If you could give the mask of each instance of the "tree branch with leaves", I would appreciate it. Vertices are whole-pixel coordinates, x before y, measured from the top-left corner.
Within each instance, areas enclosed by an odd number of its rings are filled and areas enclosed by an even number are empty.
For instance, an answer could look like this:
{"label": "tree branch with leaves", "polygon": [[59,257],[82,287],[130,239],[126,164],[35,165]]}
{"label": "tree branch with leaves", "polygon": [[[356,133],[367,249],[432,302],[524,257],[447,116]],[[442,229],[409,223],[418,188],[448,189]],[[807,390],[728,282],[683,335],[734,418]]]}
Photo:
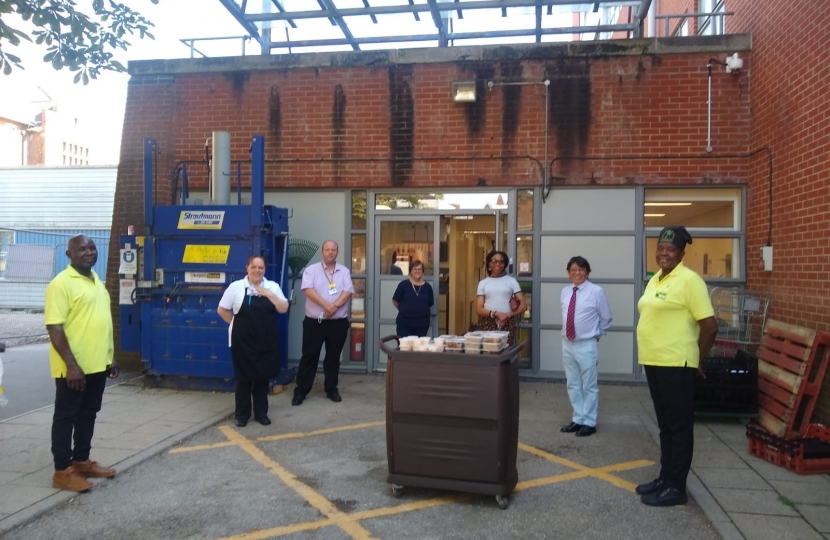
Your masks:
{"label": "tree branch with leaves", "polygon": [[[77,9],[74,0],[0,0],[0,68],[5,75],[9,75],[15,67],[24,70],[21,58],[9,52],[7,47],[20,45],[22,40],[33,42],[47,50],[43,60],[50,63],[55,70],[66,68],[76,73],[73,82],[87,84],[90,78],[95,79],[103,71],[126,72],[126,67],[115,59],[114,54],[118,49],[126,50],[130,44],[126,37],[138,34],[141,39],[145,37],[155,38],[148,30],[154,24],[126,5],[108,0],[93,0],[91,6],[93,14],[89,15]],[[16,14],[32,27],[26,31],[8,25],[11,14]],[[154,5],[159,0],[150,0]]]}

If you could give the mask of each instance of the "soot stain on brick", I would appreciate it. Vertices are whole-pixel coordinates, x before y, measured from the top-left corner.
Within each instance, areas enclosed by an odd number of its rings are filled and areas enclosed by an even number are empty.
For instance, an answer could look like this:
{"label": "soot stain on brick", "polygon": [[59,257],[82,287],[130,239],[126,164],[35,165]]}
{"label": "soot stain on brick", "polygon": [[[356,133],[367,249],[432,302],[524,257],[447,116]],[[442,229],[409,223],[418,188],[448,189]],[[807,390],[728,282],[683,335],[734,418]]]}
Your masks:
{"label": "soot stain on brick", "polygon": [[278,139],[281,129],[281,99],[278,87],[274,84],[270,90],[268,109],[269,116],[268,119],[269,132]]}
{"label": "soot stain on brick", "polygon": [[[549,112],[552,125],[556,134],[556,155],[580,155],[585,152],[589,136],[591,121],[591,99],[592,87],[590,75],[590,64],[588,60],[580,59],[563,59],[546,67],[546,76],[551,79]],[[561,165],[567,167],[570,162],[566,160]]]}
{"label": "soot stain on brick", "polygon": [[241,101],[242,97],[243,97],[245,84],[250,76],[249,72],[234,71],[226,74],[225,76],[230,79],[232,87],[232,93],[237,101]]}
{"label": "soot stain on brick", "polygon": [[[518,130],[522,95],[522,86],[518,85],[507,85],[502,87],[503,104],[502,113],[502,122],[503,140],[510,142],[515,136]],[[521,64],[514,62],[503,62],[501,65],[501,71],[502,81],[508,83],[522,82],[523,68]]]}
{"label": "soot stain on brick", "polygon": [[389,67],[390,133],[390,150],[393,160],[391,164],[391,182],[393,186],[402,186],[412,179],[413,164],[411,160],[414,156],[414,101],[410,84],[410,80],[412,73],[412,67],[408,65],[397,65]]}
{"label": "soot stain on brick", "polygon": [[[514,143],[519,124],[522,99],[522,86],[508,84],[501,87],[502,98],[503,102],[502,109],[502,155],[510,155],[514,153]],[[500,67],[502,82],[509,83],[522,82],[523,65],[514,61],[506,61],[501,63]],[[501,167],[503,174],[506,174],[510,164],[509,160],[501,160]]]}
{"label": "soot stain on brick", "polygon": [[332,148],[332,155],[336,160],[334,163],[334,172],[335,182],[339,184],[341,177],[343,162],[341,160],[345,154],[345,115],[347,100],[342,85],[337,84],[334,91],[332,118],[333,135]]}
{"label": "soot stain on brick", "polygon": [[488,65],[478,67],[475,71],[476,101],[472,103],[468,103],[464,104],[465,115],[467,121],[468,131],[470,138],[479,136],[485,124],[486,114],[487,81],[492,80],[495,72],[493,66]]}

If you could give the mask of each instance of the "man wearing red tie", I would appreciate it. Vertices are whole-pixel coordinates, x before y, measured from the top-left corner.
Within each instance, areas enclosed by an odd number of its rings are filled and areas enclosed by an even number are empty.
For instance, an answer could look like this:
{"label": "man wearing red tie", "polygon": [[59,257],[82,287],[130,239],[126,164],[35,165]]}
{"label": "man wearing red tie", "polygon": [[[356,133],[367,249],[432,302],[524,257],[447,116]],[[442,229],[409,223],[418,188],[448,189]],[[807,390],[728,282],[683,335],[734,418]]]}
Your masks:
{"label": "man wearing red tie", "polygon": [[577,437],[590,436],[596,432],[598,404],[598,384],[597,380],[598,344],[600,337],[604,335],[612,323],[612,313],[603,289],[597,285],[588,280],[591,269],[587,260],[579,255],[570,259],[567,266],[568,275],[573,284],[563,288],[560,297],[563,321],[562,342],[563,362],[567,380],[567,390],[573,410],[572,422],[560,429],[564,433],[575,433]]}

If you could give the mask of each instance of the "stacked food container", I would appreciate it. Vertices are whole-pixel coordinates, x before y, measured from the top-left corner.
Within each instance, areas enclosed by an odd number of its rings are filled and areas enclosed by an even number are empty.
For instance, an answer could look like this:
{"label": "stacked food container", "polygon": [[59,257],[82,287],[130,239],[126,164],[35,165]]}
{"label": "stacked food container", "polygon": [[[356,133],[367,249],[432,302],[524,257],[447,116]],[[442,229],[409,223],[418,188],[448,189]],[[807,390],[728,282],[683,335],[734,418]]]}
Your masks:
{"label": "stacked food container", "polygon": [[409,336],[399,338],[399,351],[427,352],[444,352],[474,354],[499,354],[508,347],[508,332],[502,331],[472,331],[462,336],[450,335],[443,335],[433,339],[426,337]]}

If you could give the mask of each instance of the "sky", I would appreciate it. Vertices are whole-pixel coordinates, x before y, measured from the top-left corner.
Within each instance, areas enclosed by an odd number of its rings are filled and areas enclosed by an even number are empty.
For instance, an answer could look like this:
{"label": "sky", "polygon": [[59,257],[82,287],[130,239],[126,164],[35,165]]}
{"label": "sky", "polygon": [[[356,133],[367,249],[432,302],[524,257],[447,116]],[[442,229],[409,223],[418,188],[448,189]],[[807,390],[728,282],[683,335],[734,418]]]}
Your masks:
{"label": "sky", "polygon": [[[56,71],[41,60],[46,50],[24,41],[20,47],[4,46],[4,50],[21,57],[25,70],[15,69],[10,76],[0,75],[0,101],[26,111],[33,96],[41,95],[39,88],[59,103],[59,111],[72,111],[95,129],[99,156],[95,161],[97,165],[117,164],[129,76],[125,73],[104,73],[87,85],[72,83],[74,73],[66,69]],[[240,35],[244,33],[239,25],[217,0],[161,0],[157,6],[146,0],[131,0],[128,5],[156,24],[152,31],[156,40],[128,38],[132,45],[127,51],[119,51],[115,57],[124,64],[132,60],[183,58],[190,57],[190,50],[178,40],[182,38]],[[7,24],[22,30],[26,28],[24,22],[12,23],[11,18]],[[225,54],[239,54],[242,46],[235,42],[234,52]],[[79,0],[79,9],[90,2]]]}
{"label": "sky", "polygon": [[[28,111],[34,96],[48,95],[51,100],[59,102],[59,111],[71,112],[94,130],[96,153],[92,165],[113,165],[118,163],[122,127],[129,75],[105,72],[87,85],[72,83],[74,73],[67,70],[56,71],[41,60],[46,50],[24,41],[20,47],[5,46],[7,51],[22,57],[25,70],[15,69],[11,76],[0,75],[0,102],[5,110]],[[191,51],[180,39],[214,37],[241,36],[246,33],[218,0],[160,0],[158,5],[146,0],[129,0],[128,5],[153,22],[155,27],[150,30],[156,39],[127,38],[132,43],[127,51],[118,51],[115,58],[125,64],[134,60],[188,58]],[[368,17],[350,18],[349,23],[355,35],[404,34],[428,34],[436,32],[429,13],[422,13],[418,23],[411,14],[378,16],[380,24],[372,24]],[[480,30],[482,20],[487,19],[488,29],[506,29],[526,27],[533,18],[532,8],[511,8],[510,17],[501,18],[498,10],[466,11],[464,19],[454,21],[453,31],[460,32]],[[314,39],[342,36],[327,20],[301,22],[297,30],[291,29],[291,40]],[[242,54],[242,39],[221,41],[203,41],[196,46],[208,56],[236,56]],[[572,15],[544,15],[543,26],[570,26]],[[316,0],[284,0],[287,9],[293,11],[317,8]],[[4,15],[4,22],[24,31],[28,28],[26,23]],[[340,7],[363,7],[362,0],[337,0]],[[276,22],[272,40],[283,39],[284,23]],[[259,45],[251,40],[246,47],[246,55],[259,54]],[[372,5],[398,4],[401,0],[372,0]],[[396,44],[399,48],[431,45],[421,42]],[[543,41],[571,39],[567,36],[543,36]],[[533,41],[533,36],[503,40],[513,42]],[[387,44],[363,45],[363,49],[388,48]],[[78,0],[78,8],[82,10],[92,0]],[[337,50],[351,50],[348,46]],[[329,47],[318,50],[333,50]]]}

